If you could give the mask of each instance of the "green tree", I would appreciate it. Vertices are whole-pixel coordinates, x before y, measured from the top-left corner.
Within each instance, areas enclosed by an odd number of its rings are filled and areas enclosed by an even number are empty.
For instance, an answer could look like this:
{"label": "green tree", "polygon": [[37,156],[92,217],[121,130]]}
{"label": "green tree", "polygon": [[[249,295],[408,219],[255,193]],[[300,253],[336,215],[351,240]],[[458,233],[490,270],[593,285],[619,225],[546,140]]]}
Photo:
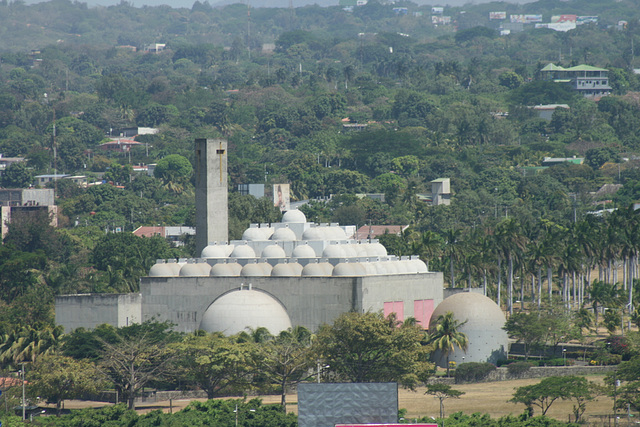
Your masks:
{"label": "green tree", "polygon": [[76,360],[72,358],[58,355],[48,355],[40,358],[28,372],[29,392],[35,396],[39,396],[56,405],[56,414],[60,417],[61,405],[64,400],[80,398],[89,393],[98,393],[104,385],[104,378],[91,362],[84,360]]}
{"label": "green tree", "polygon": [[446,358],[447,376],[450,374],[449,359],[451,353],[455,352],[456,347],[466,352],[469,343],[468,336],[459,330],[466,322],[459,322],[451,311],[445,314],[439,316],[436,320],[435,328],[431,328],[429,335],[429,342],[433,344],[435,349],[439,351],[442,358],[443,354]]}
{"label": "green tree", "polygon": [[127,402],[129,409],[135,409],[135,398],[138,392],[148,383],[165,378],[173,371],[172,362],[177,356],[176,352],[171,350],[169,345],[179,338],[178,334],[168,331],[169,324],[145,322],[143,323],[117,329],[115,340],[111,342],[105,340],[101,341],[102,348],[98,367],[121,392],[123,397]]}
{"label": "green tree", "polygon": [[[626,408],[628,403],[635,410],[640,409],[640,356],[636,355],[629,360],[621,363],[615,373],[609,373],[605,379],[605,383],[611,387],[611,394],[616,393],[616,402],[617,408]],[[614,390],[614,383],[619,380],[621,385]]]}
{"label": "green tree", "polygon": [[175,343],[173,347],[179,354],[175,361],[177,374],[185,383],[194,385],[206,392],[208,398],[238,393],[243,393],[251,386],[252,374],[252,363],[256,348],[250,343],[238,342],[232,337],[225,337],[219,333],[206,333],[202,330],[187,336],[179,343]]}
{"label": "green tree", "polygon": [[521,312],[510,315],[503,329],[506,330],[510,337],[514,338],[524,344],[525,361],[527,361],[530,353],[532,349],[537,347],[543,343],[545,339],[548,330],[540,319],[537,313],[528,313]]}
{"label": "green tree", "polygon": [[316,362],[312,352],[312,334],[304,327],[298,326],[281,332],[278,336],[269,338],[259,346],[255,361],[258,373],[265,376],[268,384],[275,385],[281,396],[282,411],[286,413],[286,392],[292,386],[309,378],[309,372]]}
{"label": "green tree", "polygon": [[573,412],[577,422],[585,411],[587,402],[594,399],[599,392],[599,387],[595,384],[586,380],[584,377],[572,376],[552,377],[547,377],[537,384],[530,385],[517,388],[510,402],[525,404],[531,416],[533,413],[533,406],[538,406],[541,410],[543,415],[545,415],[553,403],[559,399],[564,400],[575,400],[575,404],[573,408]]}
{"label": "green tree", "polygon": [[28,188],[33,182],[33,176],[31,172],[27,167],[26,162],[13,162],[4,170],[0,176],[0,186],[7,188]]}
{"label": "green tree", "polygon": [[396,381],[404,386],[413,387],[427,378],[433,365],[428,362],[429,347],[425,344],[425,332],[415,323],[406,321],[400,326],[394,315],[385,318],[382,313],[359,313],[351,312],[340,315],[332,325],[324,325],[317,334],[316,347],[319,358],[330,366],[330,371],[334,373],[342,380],[356,382],[375,382]]}
{"label": "green tree", "polygon": [[425,394],[432,395],[439,400],[440,414],[441,419],[445,417],[444,400],[448,398],[458,398],[465,393],[461,391],[453,389],[450,385],[445,384],[441,383],[437,383],[433,384],[427,384],[427,389]]}
{"label": "green tree", "polygon": [[186,157],[176,154],[171,154],[159,160],[154,170],[154,176],[163,180],[166,188],[175,192],[178,193],[182,192],[184,185],[188,180],[192,173],[193,169],[192,165]]}

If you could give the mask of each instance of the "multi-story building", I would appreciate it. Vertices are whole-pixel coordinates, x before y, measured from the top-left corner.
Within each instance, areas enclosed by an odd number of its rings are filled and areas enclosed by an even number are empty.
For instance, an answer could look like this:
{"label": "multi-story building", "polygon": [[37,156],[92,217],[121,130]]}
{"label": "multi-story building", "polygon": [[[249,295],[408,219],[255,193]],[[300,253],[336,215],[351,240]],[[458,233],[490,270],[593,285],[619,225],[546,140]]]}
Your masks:
{"label": "multi-story building", "polygon": [[585,97],[598,98],[611,94],[612,89],[609,84],[608,70],[583,64],[568,68],[566,68],[550,63],[540,70],[542,79],[561,83],[568,83]]}

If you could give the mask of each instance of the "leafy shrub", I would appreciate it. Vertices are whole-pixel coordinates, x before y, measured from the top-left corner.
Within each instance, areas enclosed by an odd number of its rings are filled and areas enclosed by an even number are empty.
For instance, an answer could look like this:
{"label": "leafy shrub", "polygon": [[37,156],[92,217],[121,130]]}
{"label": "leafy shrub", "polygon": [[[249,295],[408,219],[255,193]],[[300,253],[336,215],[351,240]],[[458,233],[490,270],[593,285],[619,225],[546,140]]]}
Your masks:
{"label": "leafy shrub", "polygon": [[544,365],[547,366],[571,366],[575,363],[573,359],[555,358],[553,359],[549,359],[544,361]]}
{"label": "leafy shrub", "polygon": [[496,369],[496,366],[490,363],[485,362],[481,363],[477,362],[468,362],[470,363],[465,363],[458,366],[455,373],[455,383],[472,382],[478,382],[484,380],[490,373]]}
{"label": "leafy shrub", "polygon": [[615,355],[621,355],[623,360],[629,360],[632,355],[626,337],[620,336],[610,336],[607,340],[606,349],[611,353]]}
{"label": "leafy shrub", "polygon": [[508,365],[507,366],[507,370],[509,375],[511,376],[518,377],[529,370],[533,365],[529,362],[519,361],[520,362],[515,362]]}
{"label": "leafy shrub", "polygon": [[616,365],[621,363],[623,359],[623,356],[619,354],[615,354],[603,353],[594,358],[595,364],[600,365]]}

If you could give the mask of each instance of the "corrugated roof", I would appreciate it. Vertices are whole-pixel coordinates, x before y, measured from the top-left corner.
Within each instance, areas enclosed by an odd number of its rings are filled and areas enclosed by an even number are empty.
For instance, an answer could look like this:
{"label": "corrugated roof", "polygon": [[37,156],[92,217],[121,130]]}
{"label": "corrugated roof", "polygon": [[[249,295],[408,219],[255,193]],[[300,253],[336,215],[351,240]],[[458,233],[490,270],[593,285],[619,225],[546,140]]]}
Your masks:
{"label": "corrugated roof", "polygon": [[576,66],[565,69],[567,71],[608,71],[608,70],[604,68],[600,68],[588,65],[581,64]]}
{"label": "corrugated roof", "polygon": [[541,71],[565,71],[566,69],[561,66],[556,66],[555,64],[551,63],[547,64]]}

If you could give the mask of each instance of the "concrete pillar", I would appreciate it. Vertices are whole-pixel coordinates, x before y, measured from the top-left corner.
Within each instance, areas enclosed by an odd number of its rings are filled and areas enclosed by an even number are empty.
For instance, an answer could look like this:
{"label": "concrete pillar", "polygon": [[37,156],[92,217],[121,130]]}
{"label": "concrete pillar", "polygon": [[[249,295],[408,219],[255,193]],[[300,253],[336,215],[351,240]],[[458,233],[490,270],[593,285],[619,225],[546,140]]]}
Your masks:
{"label": "concrete pillar", "polygon": [[211,242],[228,242],[228,187],[227,164],[227,141],[222,139],[195,139],[195,165],[196,191],[195,195],[196,203],[196,257],[200,256],[202,250]]}

